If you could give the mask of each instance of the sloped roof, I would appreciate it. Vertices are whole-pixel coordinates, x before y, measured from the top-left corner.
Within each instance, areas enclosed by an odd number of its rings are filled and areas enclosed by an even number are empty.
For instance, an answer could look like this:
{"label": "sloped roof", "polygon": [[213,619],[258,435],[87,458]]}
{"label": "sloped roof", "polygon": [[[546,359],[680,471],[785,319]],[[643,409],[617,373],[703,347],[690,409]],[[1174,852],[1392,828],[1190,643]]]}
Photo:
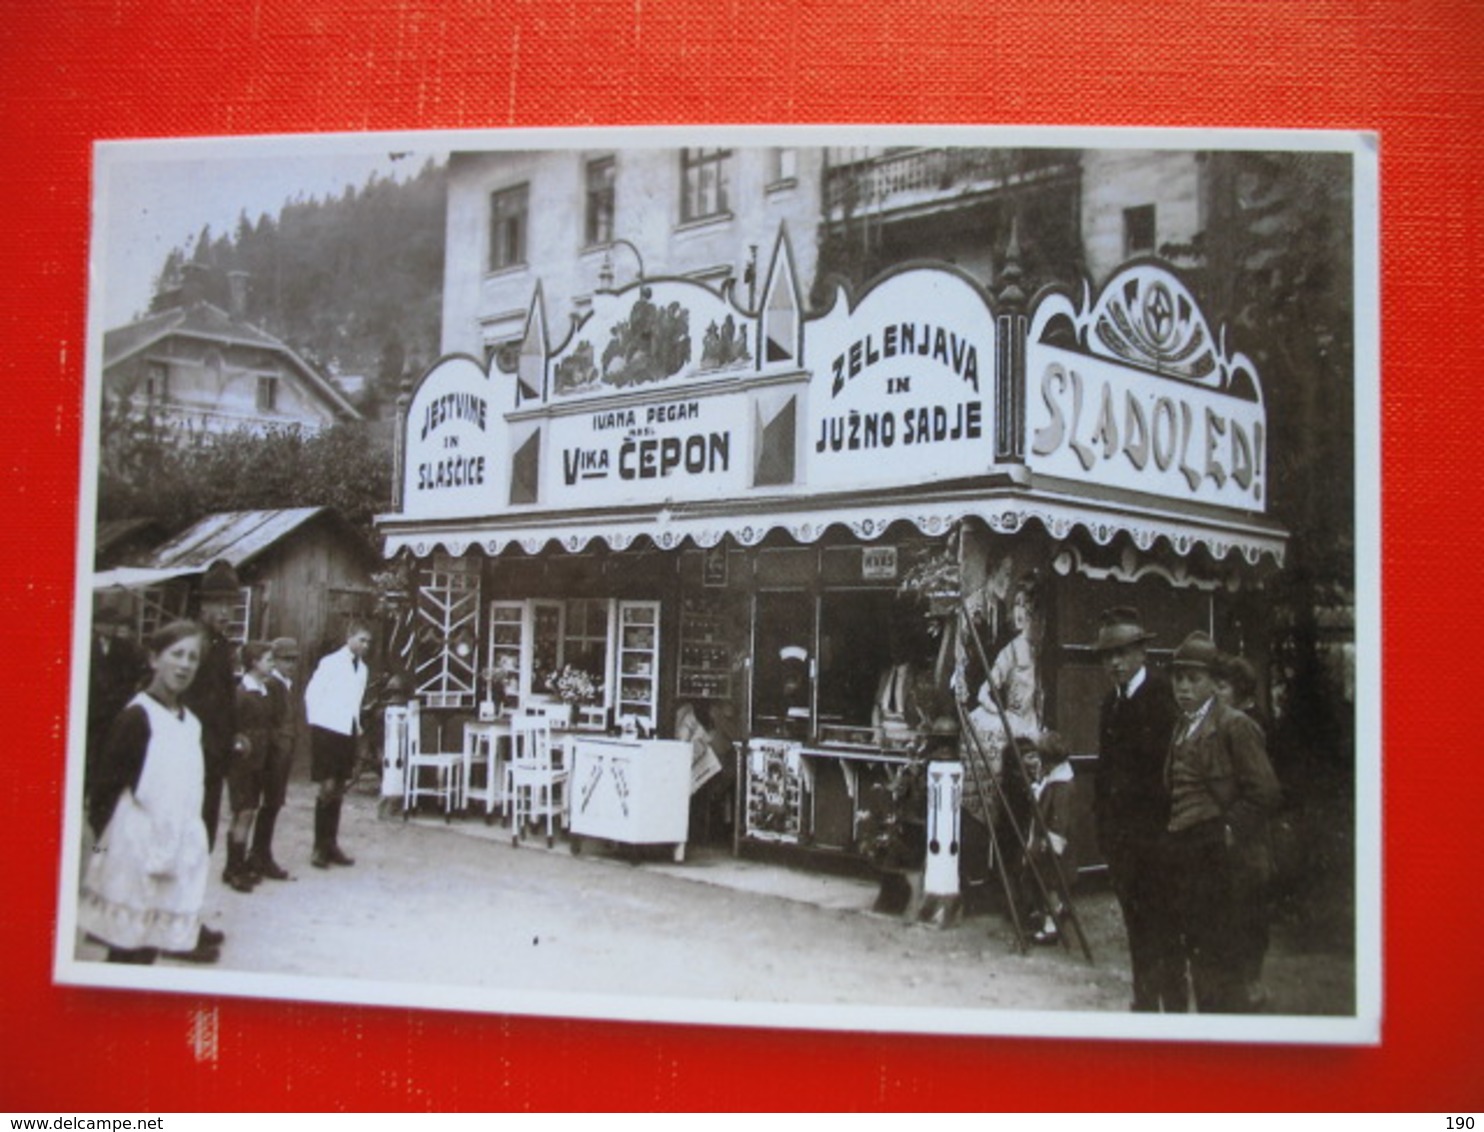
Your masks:
{"label": "sloped roof", "polygon": [[225,559],[235,568],[240,568],[265,552],[284,538],[329,509],[324,506],[285,509],[225,512],[207,516],[156,550],[145,565],[158,569],[202,569],[218,559]]}
{"label": "sloped roof", "polygon": [[332,405],[338,413],[359,420],[360,413],[333,384],[327,381],[282,340],[251,324],[233,317],[210,302],[200,301],[184,307],[177,307],[157,313],[125,326],[104,333],[104,367],[112,367],[171,335],[182,335],[221,343],[261,348],[278,353],[288,359],[314,393]]}

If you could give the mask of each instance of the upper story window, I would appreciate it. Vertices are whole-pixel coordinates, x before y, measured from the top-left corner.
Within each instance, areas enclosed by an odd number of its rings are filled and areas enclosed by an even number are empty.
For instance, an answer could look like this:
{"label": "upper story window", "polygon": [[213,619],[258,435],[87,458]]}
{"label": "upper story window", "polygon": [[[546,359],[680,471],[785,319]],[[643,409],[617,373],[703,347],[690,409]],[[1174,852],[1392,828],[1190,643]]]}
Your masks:
{"label": "upper story window", "polygon": [[681,152],[682,194],[681,207],[681,221],[687,222],[727,213],[729,209],[729,193],[731,150],[720,148],[684,148]]}
{"label": "upper story window", "polygon": [[1154,253],[1156,242],[1156,210],[1154,204],[1150,204],[1125,209],[1123,214],[1124,236],[1124,257],[1130,258],[1136,255]]}
{"label": "upper story window", "polygon": [[585,245],[589,246],[609,244],[614,238],[615,184],[615,160],[610,157],[587,162],[586,170]]}
{"label": "upper story window", "polygon": [[145,395],[148,402],[153,404],[162,402],[167,399],[169,392],[169,368],[167,363],[156,361],[146,362],[145,383]]}
{"label": "upper story window", "polygon": [[279,384],[279,377],[271,375],[261,375],[257,377],[256,388],[256,407],[259,412],[275,412],[278,408]]}
{"label": "upper story window", "polygon": [[792,147],[777,147],[772,149],[770,156],[769,188],[783,188],[797,180],[797,149]]}
{"label": "upper story window", "polygon": [[526,249],[529,208],[529,186],[525,184],[493,192],[490,199],[490,271],[526,264]]}

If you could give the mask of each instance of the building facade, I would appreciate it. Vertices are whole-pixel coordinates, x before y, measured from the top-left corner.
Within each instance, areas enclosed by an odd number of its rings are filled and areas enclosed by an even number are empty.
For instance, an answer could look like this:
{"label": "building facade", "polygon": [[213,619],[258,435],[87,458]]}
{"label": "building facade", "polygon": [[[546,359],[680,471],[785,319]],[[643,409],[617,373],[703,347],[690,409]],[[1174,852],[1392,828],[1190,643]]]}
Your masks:
{"label": "building facade", "polygon": [[[259,433],[272,428],[298,427],[312,433],[341,420],[360,420],[360,414],[345,395],[282,341],[246,321],[235,298],[228,311],[205,299],[201,268],[190,266],[173,306],[104,334],[103,394],[106,411],[209,435],[243,429]],[[234,272],[232,295],[240,297],[247,279]]]}

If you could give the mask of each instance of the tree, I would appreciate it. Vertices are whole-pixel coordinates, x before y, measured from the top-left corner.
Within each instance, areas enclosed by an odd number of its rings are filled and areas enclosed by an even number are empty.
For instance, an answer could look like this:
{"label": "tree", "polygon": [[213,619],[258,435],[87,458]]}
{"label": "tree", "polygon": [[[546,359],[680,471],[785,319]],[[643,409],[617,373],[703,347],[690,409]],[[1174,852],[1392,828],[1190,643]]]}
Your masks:
{"label": "tree", "polygon": [[374,515],[389,508],[392,470],[390,433],[374,422],[345,422],[312,434],[294,426],[259,434],[243,429],[223,434],[209,434],[159,422],[120,403],[105,402],[101,429],[98,518],[104,520],[149,516],[175,531],[215,512],[312,506],[332,506],[371,543],[374,539]]}
{"label": "tree", "polygon": [[1278,703],[1287,748],[1298,757],[1346,765],[1353,749],[1347,696],[1333,635],[1345,636],[1354,615],[1354,344],[1352,180],[1349,155],[1302,152],[1219,152],[1206,155],[1207,225],[1190,247],[1162,247],[1163,254],[1194,259],[1192,278],[1214,323],[1224,321],[1262,374],[1270,427],[1267,485],[1269,510],[1291,533],[1284,570],[1269,586]]}

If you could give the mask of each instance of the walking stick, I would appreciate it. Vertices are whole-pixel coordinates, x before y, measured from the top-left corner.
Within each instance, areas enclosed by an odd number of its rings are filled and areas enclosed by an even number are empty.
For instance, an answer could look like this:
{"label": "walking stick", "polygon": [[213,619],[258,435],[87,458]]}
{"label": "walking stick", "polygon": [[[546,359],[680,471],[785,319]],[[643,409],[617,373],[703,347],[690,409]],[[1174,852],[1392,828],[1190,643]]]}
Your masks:
{"label": "walking stick", "polygon": [[[1034,791],[999,695],[987,677],[992,670],[984,645],[973,622],[966,601],[959,593],[960,618],[966,626],[986,675],[985,688],[1005,734],[1009,753],[1027,790]],[[1050,857],[1056,886],[1070,922],[1075,930],[1082,950],[1089,963],[1095,962],[1088,940],[1071,898],[1069,885],[1060,859],[1054,852]],[[1033,858],[1028,854],[1026,860],[1042,896],[1049,901],[1051,894]],[[1030,816],[1032,832],[1046,833],[1044,822],[1037,808],[1033,807]],[[1027,843],[1014,817],[1006,806],[1006,812],[1016,837],[1022,845]],[[977,747],[979,738],[975,734],[974,739]]]}

